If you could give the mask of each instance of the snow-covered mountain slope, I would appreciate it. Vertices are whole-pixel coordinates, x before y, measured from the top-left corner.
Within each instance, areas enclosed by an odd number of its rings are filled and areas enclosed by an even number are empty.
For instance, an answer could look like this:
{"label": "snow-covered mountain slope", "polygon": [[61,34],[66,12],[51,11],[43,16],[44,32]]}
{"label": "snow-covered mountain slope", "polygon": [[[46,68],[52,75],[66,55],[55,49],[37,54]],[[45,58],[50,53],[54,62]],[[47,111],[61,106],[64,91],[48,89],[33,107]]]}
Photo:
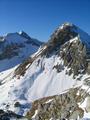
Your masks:
{"label": "snow-covered mountain slope", "polygon": [[[69,23],[65,23],[57,29],[56,30],[51,36],[50,40],[45,44],[34,54],[23,62],[9,75],[1,82],[0,91],[0,99],[0,107],[3,109],[9,109],[19,114],[25,114],[25,113],[31,106],[31,102],[37,99],[49,96],[63,94],[63,92],[67,92],[70,88],[75,88],[79,87],[84,90],[85,89],[86,90],[90,87],[87,81],[89,80],[90,76],[90,36],[86,33],[74,25]],[[86,83],[88,84],[83,84]]]}

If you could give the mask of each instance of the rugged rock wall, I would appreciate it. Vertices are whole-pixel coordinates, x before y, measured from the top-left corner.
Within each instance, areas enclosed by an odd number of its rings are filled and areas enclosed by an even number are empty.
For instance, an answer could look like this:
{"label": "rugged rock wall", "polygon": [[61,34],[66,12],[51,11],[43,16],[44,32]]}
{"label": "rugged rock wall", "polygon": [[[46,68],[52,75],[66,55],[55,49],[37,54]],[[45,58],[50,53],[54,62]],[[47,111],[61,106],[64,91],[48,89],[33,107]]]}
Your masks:
{"label": "rugged rock wall", "polygon": [[88,95],[83,89],[77,88],[73,88],[71,89],[67,92],[60,95],[58,95],[50,97],[45,98],[38,100],[33,103],[32,102],[32,107],[30,111],[27,113],[27,117],[29,120],[33,119],[31,120],[62,120],[66,119],[71,120],[71,119],[76,120],[78,118],[82,118],[84,114],[84,110],[83,109],[79,107],[79,104],[83,102]]}

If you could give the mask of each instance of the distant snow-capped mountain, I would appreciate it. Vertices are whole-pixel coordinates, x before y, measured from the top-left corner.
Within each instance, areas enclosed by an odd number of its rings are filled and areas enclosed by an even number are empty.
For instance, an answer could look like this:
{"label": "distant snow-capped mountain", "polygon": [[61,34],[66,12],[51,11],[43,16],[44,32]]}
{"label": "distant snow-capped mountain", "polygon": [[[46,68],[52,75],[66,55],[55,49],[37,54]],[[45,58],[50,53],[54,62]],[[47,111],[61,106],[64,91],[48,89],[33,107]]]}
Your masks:
{"label": "distant snow-capped mountain", "polygon": [[39,41],[30,37],[24,32],[22,30],[21,34],[19,33],[8,33],[7,35],[0,37],[0,72],[2,72],[11,68],[19,64],[28,57],[32,54],[37,51],[37,50],[40,46],[43,43]]}
{"label": "distant snow-capped mountain", "polygon": [[[90,92],[89,88],[90,86],[89,82],[90,74],[90,36],[75,25],[68,23],[66,23],[61,26],[57,28],[53,34],[51,36],[50,40],[39,48],[38,51],[30,56],[17,67],[16,68],[8,69],[8,71],[1,72],[1,77],[0,94],[1,92],[0,97],[0,107],[3,109],[7,110],[7,109],[11,110],[20,115],[23,115],[32,107],[31,111],[27,114],[28,118],[34,120],[40,120],[39,118],[43,119],[52,120],[64,119],[64,115],[66,120],[67,119],[75,119],[83,117],[86,115],[86,100],[89,96],[89,92]],[[32,42],[31,38],[26,35],[26,33],[22,32],[17,35],[21,38],[24,37],[24,39],[22,43],[24,46],[19,48],[20,49],[24,48],[24,47],[29,45],[28,43],[32,43]],[[60,111],[59,113],[59,108],[56,109],[58,114],[58,115],[55,116],[55,112],[54,107],[59,105],[60,99],[61,101],[61,105],[64,99],[65,105],[62,111],[60,107]],[[9,42],[10,38],[9,37],[8,44],[14,43],[12,42],[17,43],[18,39],[13,40],[15,41]],[[26,49],[23,49],[22,54],[26,55],[24,53],[31,54],[26,52]],[[35,41],[36,44],[30,44],[32,46],[37,46],[37,41]],[[49,111],[48,109],[48,105],[50,109],[50,105],[52,105],[51,109]],[[31,106],[31,104],[34,100],[38,100],[34,102]],[[21,52],[18,56],[19,57],[21,56]],[[13,57],[12,56],[8,59],[12,59]],[[77,99],[78,97],[80,97],[78,102]],[[27,38],[31,42],[26,42],[28,41]],[[29,47],[25,47],[29,49],[30,49],[30,46]],[[12,52],[17,52],[17,48],[15,51]],[[72,100],[68,101],[67,98]],[[50,114],[47,113],[47,109],[49,112]],[[50,113],[51,110],[54,114]],[[72,104],[73,100],[75,104]],[[83,114],[78,114],[81,112]],[[41,45],[41,42],[38,44]],[[4,59],[2,59],[3,63]],[[88,117],[90,118],[90,114]],[[71,113],[68,115],[66,114]],[[8,43],[4,44],[5,45]],[[27,51],[30,52],[29,50]],[[2,50],[1,53],[2,55]],[[17,56],[16,54],[15,57]],[[39,98],[44,98],[42,99]],[[56,101],[59,100],[58,102]]]}

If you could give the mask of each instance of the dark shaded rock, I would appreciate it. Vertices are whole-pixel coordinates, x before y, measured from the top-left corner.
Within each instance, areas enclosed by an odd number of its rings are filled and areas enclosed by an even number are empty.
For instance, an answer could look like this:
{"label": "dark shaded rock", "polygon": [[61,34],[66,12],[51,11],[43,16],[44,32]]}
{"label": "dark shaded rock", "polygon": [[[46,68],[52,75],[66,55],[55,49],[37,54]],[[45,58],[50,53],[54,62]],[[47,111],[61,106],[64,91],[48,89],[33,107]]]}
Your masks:
{"label": "dark shaded rock", "polygon": [[10,118],[22,118],[23,116],[15,114],[14,112],[10,111],[6,111],[6,112],[2,110],[0,110],[0,120],[10,120]]}
{"label": "dark shaded rock", "polygon": [[20,107],[22,105],[18,102],[15,102],[14,107]]}
{"label": "dark shaded rock", "polygon": [[47,49],[45,50],[43,54],[46,54],[48,57],[50,53],[51,55],[51,53],[59,50],[61,46],[62,45],[66,42],[75,37],[79,34],[77,33],[76,32],[72,30],[74,26],[64,26],[64,28],[59,30],[57,29],[51,36],[51,38],[46,45],[47,45]]}
{"label": "dark shaded rock", "polygon": [[70,43],[71,42],[68,42],[61,47],[60,55],[61,57],[64,61],[64,65],[68,67],[69,68],[70,68],[68,72],[67,72],[70,76],[73,72],[74,76],[77,76],[79,74],[80,74],[84,73],[82,74],[86,73],[87,66],[87,62],[86,57],[87,56],[86,53],[86,47],[80,40],[78,36],[77,40]]}

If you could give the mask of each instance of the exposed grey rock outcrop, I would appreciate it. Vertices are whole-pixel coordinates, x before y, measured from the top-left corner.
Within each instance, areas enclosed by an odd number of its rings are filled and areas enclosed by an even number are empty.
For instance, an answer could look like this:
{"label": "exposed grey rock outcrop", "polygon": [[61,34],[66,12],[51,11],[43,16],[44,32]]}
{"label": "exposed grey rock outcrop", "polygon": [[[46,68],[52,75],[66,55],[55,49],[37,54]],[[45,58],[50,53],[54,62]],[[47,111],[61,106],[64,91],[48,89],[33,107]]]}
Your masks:
{"label": "exposed grey rock outcrop", "polygon": [[[81,108],[80,108],[78,104],[82,103],[88,95],[89,94],[82,89],[78,88],[73,88],[71,89],[67,92],[60,95],[58,95],[54,96],[41,99],[38,100],[32,103],[32,107],[30,111],[27,114],[27,118],[30,120],[51,120],[49,119],[54,120],[61,120],[65,119],[69,120],[73,119],[71,120],[76,120],[78,118],[82,118],[84,114],[84,110]],[[37,110],[37,114],[36,112]]]}

